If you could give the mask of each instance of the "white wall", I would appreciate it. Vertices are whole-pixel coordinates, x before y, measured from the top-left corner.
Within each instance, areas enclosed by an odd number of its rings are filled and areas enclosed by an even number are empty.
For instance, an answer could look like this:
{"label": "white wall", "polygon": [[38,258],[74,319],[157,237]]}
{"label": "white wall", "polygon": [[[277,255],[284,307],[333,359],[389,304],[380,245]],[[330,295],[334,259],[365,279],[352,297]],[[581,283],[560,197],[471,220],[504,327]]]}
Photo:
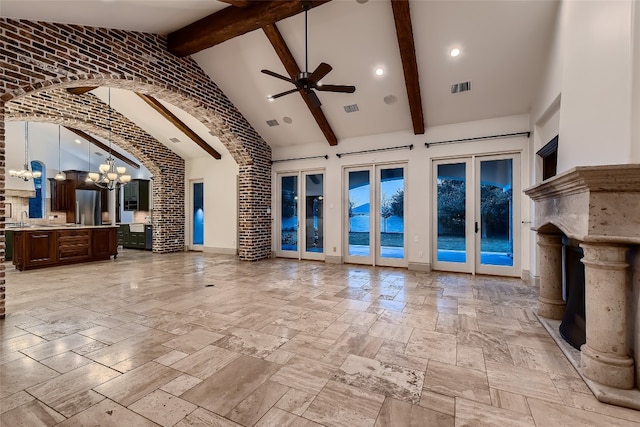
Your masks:
{"label": "white wall", "polygon": [[223,152],[221,160],[216,160],[209,156],[195,159],[186,159],[185,164],[185,211],[186,215],[185,230],[186,242],[191,243],[191,187],[190,183],[194,180],[202,180],[204,184],[204,241],[203,250],[209,252],[235,254],[237,250],[237,186],[238,166],[227,152]]}
{"label": "white wall", "polygon": [[560,40],[562,47],[562,80],[561,84],[562,104],[560,115],[560,139],[558,155],[558,173],[580,165],[622,164],[631,162],[631,105],[632,69],[631,54],[633,0],[610,0],[606,1],[565,1],[561,6],[561,27]]}
{"label": "white wall", "polygon": [[631,163],[640,163],[640,3],[636,1],[633,5],[633,11],[634,21],[632,34],[633,52],[633,63],[632,74],[633,78],[632,87],[632,100],[631,121],[632,125],[631,136]]}
{"label": "white wall", "polygon": [[[324,146],[288,147],[274,148],[273,160],[312,156],[329,155],[328,159],[299,160],[274,163],[273,168],[274,203],[272,210],[275,224],[277,173],[302,170],[325,169],[325,250],[327,256],[343,256],[343,211],[345,204],[343,186],[343,167],[352,166],[404,162],[408,163],[405,223],[409,263],[415,264],[431,264],[431,160],[437,158],[494,153],[509,151],[523,153],[520,173],[524,188],[529,185],[528,138],[521,137],[456,144],[438,145],[426,148],[424,143],[445,140],[527,131],[529,124],[528,114],[509,117],[428,128],[425,135],[415,135],[411,132],[398,132],[341,140],[336,147]],[[400,146],[414,144],[413,150],[398,150],[337,157],[336,153]],[[523,232],[523,269],[529,269],[529,240]],[[276,229],[274,225],[273,240],[273,249],[275,252]],[[524,205],[523,214],[528,218],[528,205]]]}
{"label": "white wall", "polygon": [[[532,153],[548,142],[548,137],[557,127],[559,135],[558,164],[557,172],[562,173],[576,166],[636,163],[640,161],[640,9],[637,1],[629,0],[589,1],[566,0],[561,3],[552,44],[549,51],[543,82],[531,111],[531,125],[534,130]],[[535,184],[541,181],[541,162],[533,153],[530,161],[531,171],[530,181]],[[535,241],[531,238],[532,272],[536,273],[536,252]],[[529,207],[533,218],[533,204]]]}

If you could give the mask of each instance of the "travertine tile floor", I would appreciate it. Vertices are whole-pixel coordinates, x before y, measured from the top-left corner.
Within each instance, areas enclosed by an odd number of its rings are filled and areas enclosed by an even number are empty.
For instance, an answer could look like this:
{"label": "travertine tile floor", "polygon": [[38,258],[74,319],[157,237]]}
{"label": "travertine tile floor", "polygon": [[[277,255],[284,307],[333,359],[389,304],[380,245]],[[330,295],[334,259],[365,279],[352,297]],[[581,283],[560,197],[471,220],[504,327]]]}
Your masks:
{"label": "travertine tile floor", "polygon": [[0,380],[0,418],[3,426],[247,426],[588,426],[640,426],[640,412],[599,403],[530,311],[535,303],[536,289],[514,279],[435,273],[419,273],[398,269],[279,260],[240,262],[235,257],[188,253],[157,255],[129,250],[113,261],[17,273],[7,262],[7,318],[0,322],[1,351]]}

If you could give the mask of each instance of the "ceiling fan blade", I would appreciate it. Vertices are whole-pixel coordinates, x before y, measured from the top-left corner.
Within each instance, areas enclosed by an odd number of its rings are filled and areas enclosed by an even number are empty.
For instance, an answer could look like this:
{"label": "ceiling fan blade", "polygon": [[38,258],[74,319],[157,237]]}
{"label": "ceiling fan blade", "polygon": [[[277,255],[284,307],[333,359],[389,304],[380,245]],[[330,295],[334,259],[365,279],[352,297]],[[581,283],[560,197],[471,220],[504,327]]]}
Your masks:
{"label": "ceiling fan blade", "polygon": [[308,78],[311,82],[316,83],[328,74],[332,69],[332,67],[328,64],[323,62],[318,66]]}
{"label": "ceiling fan blade", "polygon": [[322,105],[319,99],[315,93],[311,90],[310,90],[306,92],[309,98],[310,102],[313,107],[319,107]]}
{"label": "ceiling fan blade", "polygon": [[317,86],[315,89],[319,91],[337,92],[348,93],[354,93],[356,89],[355,86],[337,85],[320,85],[322,86]]}
{"label": "ceiling fan blade", "polygon": [[276,99],[283,96],[293,93],[298,91],[298,88],[295,88],[290,90],[274,95],[270,96],[271,99]]}
{"label": "ceiling fan blade", "polygon": [[293,82],[295,81],[290,78],[276,73],[269,70],[263,69],[261,72],[270,76],[275,77],[279,79],[284,80],[291,83],[295,83]]}

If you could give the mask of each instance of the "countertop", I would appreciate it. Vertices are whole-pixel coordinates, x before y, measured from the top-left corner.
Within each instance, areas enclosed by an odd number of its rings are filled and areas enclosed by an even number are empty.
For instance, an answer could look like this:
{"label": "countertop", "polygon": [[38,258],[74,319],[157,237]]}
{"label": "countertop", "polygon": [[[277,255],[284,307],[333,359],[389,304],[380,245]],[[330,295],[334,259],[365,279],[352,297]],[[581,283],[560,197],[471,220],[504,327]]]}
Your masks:
{"label": "countertop", "polygon": [[28,231],[51,230],[83,229],[98,228],[117,228],[117,225],[92,225],[70,224],[33,224],[31,225],[19,226],[15,227],[15,226],[6,225],[5,230],[20,231]]}

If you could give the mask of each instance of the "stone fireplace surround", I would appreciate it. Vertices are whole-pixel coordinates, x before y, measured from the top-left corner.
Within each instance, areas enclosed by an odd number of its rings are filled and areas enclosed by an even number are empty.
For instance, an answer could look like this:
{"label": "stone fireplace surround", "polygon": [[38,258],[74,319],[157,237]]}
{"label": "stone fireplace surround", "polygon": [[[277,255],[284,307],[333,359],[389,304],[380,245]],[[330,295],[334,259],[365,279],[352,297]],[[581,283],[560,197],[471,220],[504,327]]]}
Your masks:
{"label": "stone fireplace surround", "polygon": [[[540,287],[537,308],[538,317],[578,371],[599,401],[640,410],[640,164],[577,167],[523,191],[535,202],[535,220],[533,230],[537,232]],[[559,335],[558,328],[566,307],[562,295],[562,235],[579,241],[584,251],[585,287],[586,342],[578,352]]]}

